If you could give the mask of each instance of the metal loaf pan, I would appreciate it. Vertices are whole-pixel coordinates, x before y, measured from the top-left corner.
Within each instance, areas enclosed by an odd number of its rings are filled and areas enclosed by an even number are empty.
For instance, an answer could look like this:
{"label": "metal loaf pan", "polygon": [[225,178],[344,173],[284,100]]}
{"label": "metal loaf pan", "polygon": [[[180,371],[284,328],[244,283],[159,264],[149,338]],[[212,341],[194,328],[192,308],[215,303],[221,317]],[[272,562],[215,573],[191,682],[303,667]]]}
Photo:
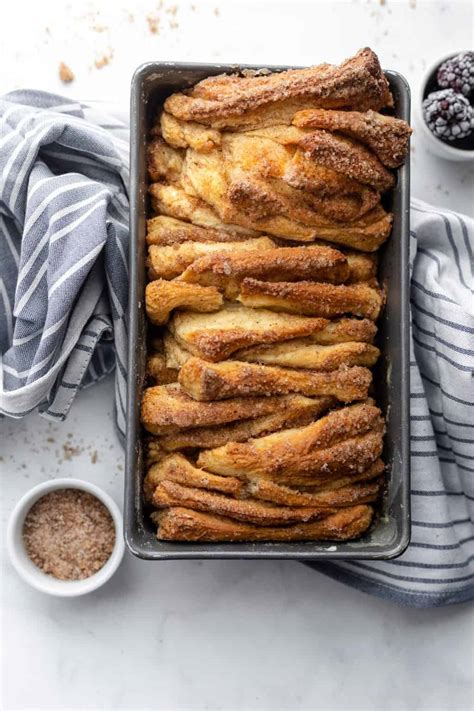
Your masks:
{"label": "metal loaf pan", "polygon": [[[150,215],[147,195],[146,148],[150,128],[158,107],[169,94],[191,86],[207,76],[263,68],[246,65],[232,65],[152,62],[142,65],[133,76],[131,91],[130,270],[129,321],[128,418],[126,464],[124,525],[126,542],[131,552],[142,559],[248,558],[314,560],[388,559],[400,555],[407,547],[410,535],[409,482],[409,155],[404,166],[398,170],[397,184],[385,203],[394,213],[393,232],[381,253],[379,276],[387,290],[387,305],[378,325],[379,330],[377,343],[383,353],[374,375],[377,402],[382,408],[387,421],[387,429],[384,459],[388,466],[388,484],[381,511],[371,529],[361,538],[352,542],[256,543],[219,543],[205,544],[158,541],[142,498],[144,463],[139,407],[144,379],[146,348],[146,329],[144,305],[146,242],[146,218]],[[409,122],[410,101],[409,88],[405,79],[397,72],[387,71],[386,75],[395,99],[395,115]],[[271,71],[280,71],[289,67],[271,67]]]}

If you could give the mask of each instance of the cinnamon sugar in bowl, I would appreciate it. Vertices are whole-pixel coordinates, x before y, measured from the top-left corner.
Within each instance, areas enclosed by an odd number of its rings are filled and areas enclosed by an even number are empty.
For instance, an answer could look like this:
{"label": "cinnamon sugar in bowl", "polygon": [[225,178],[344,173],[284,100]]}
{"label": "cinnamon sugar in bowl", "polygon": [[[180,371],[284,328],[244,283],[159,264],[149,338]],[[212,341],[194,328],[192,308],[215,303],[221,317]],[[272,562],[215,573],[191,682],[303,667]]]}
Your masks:
{"label": "cinnamon sugar in bowl", "polygon": [[7,536],[7,544],[12,563],[22,578],[36,588],[50,594],[67,597],[81,595],[96,589],[106,582],[116,570],[124,554],[121,513],[114,501],[98,487],[88,482],[70,479],[58,479],[43,483],[29,491],[17,504],[10,517]]}

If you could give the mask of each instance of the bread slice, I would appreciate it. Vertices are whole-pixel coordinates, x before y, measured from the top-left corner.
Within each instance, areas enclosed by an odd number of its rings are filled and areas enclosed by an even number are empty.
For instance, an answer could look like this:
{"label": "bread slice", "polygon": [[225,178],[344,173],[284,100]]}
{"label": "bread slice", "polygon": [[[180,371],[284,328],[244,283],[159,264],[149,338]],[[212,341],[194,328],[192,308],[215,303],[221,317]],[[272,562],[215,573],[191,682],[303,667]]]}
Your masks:
{"label": "bread slice", "polygon": [[158,485],[153,494],[153,503],[158,509],[173,506],[181,506],[199,511],[212,513],[251,523],[270,526],[310,521],[322,518],[331,513],[335,513],[336,509],[327,508],[307,507],[276,506],[263,501],[248,499],[238,499],[226,496],[222,494],[182,485],[174,481],[164,481]]}
{"label": "bread slice", "polygon": [[190,313],[175,313],[169,323],[169,328],[180,345],[195,355],[210,361],[224,360],[237,350],[253,345],[279,342],[310,335],[322,330],[328,323],[327,319],[312,318],[282,313],[275,313],[269,310],[247,308],[238,304],[227,304],[219,311],[207,316]]}
{"label": "bread slice", "polygon": [[305,427],[285,430],[243,443],[230,443],[222,447],[201,452],[198,458],[198,466],[218,474],[234,476],[246,479],[260,476],[284,483],[309,485],[316,479],[321,480],[334,478],[335,474],[346,475],[360,473],[369,467],[381,454],[384,423],[379,408],[366,404],[357,404],[334,411]]}
{"label": "bread slice", "polygon": [[368,319],[344,318],[330,320],[325,327],[319,331],[313,333],[305,340],[322,345],[329,345],[354,341],[372,343],[377,332],[377,328],[374,322]]}
{"label": "bread slice", "polygon": [[213,287],[205,287],[195,284],[190,284],[159,279],[151,282],[146,286],[145,295],[145,301],[147,316],[153,324],[158,325],[166,323],[172,311],[178,308],[207,313],[218,310],[223,303],[223,298],[219,291]]}
{"label": "bread slice", "polygon": [[346,257],[340,252],[330,247],[314,246],[305,247],[277,248],[244,252],[236,250],[229,252],[218,251],[198,259],[190,264],[180,277],[181,281],[215,286],[224,292],[229,299],[237,296],[240,283],[247,277],[273,282],[307,280],[311,279],[339,284],[347,280],[350,273]]}
{"label": "bread slice", "polygon": [[300,395],[289,395],[281,398],[278,407],[275,412],[252,419],[217,426],[205,427],[196,427],[164,436],[159,439],[160,448],[165,451],[170,452],[182,449],[197,448],[214,448],[222,446],[230,442],[238,442],[245,441],[251,438],[266,435],[284,428],[299,427],[309,424],[327,411],[335,403],[334,399],[329,397],[311,398]]}
{"label": "bread slice", "polygon": [[367,252],[376,251],[391,233],[392,215],[386,212],[381,205],[375,207],[358,220],[350,223],[338,223],[330,222],[313,226],[279,215],[258,220],[251,220],[242,213],[236,214],[239,222],[223,221],[218,214],[206,201],[188,193],[180,186],[153,182],[149,189],[153,208],[157,213],[189,222],[191,221],[199,227],[210,228],[220,232],[227,231],[233,234],[239,233],[254,237],[266,233],[289,241],[311,242],[317,240],[323,240]]}
{"label": "bread slice", "polygon": [[152,465],[148,470],[144,482],[144,490],[147,500],[151,502],[157,486],[163,481],[172,481],[189,487],[208,489],[235,496],[239,495],[244,490],[244,485],[240,479],[229,477],[221,477],[197,468],[181,454],[177,453],[165,457],[159,462]]}
{"label": "bread slice", "polygon": [[[264,479],[258,478],[250,482],[247,487],[249,492],[255,499],[267,501],[271,503],[286,506],[310,506],[335,508],[375,502],[379,496],[383,483],[383,478],[378,477],[374,482],[352,484],[335,490],[322,491],[318,493],[305,492]],[[236,480],[229,477],[232,482]]]}
{"label": "bread slice", "polygon": [[350,250],[346,250],[344,251],[349,267],[349,277],[345,284],[351,284],[359,282],[374,282],[377,275],[377,255],[375,254],[363,253]]}
{"label": "bread slice", "polygon": [[249,278],[242,280],[238,301],[247,307],[254,308],[274,309],[282,312],[329,318],[350,314],[376,320],[380,314],[384,301],[384,294],[382,290],[370,286],[364,283],[348,285],[336,285],[305,281],[295,283],[287,282],[276,282],[272,283]]}
{"label": "bread slice", "polygon": [[218,425],[262,416],[274,412],[285,401],[280,397],[266,397],[234,398],[219,402],[199,402],[188,396],[178,384],[171,384],[146,388],[143,393],[141,413],[141,420],[144,427],[153,434],[166,434],[179,432],[183,428]]}
{"label": "bread slice", "polygon": [[292,368],[302,368],[323,371],[332,371],[344,366],[361,366],[370,367],[375,364],[380,354],[379,349],[369,343],[359,342],[349,342],[330,345],[320,345],[313,343],[308,339],[297,339],[278,344],[263,346],[257,346],[240,351],[234,356],[237,360]]}
{"label": "bread slice", "polygon": [[284,395],[295,392],[310,396],[331,396],[342,402],[366,399],[372,380],[371,371],[363,367],[342,368],[329,372],[321,372],[287,369],[237,361],[226,361],[218,363],[210,363],[197,358],[191,358],[181,368],[178,379],[183,390],[196,400],[209,401],[221,400],[232,397],[241,397],[261,395]]}
{"label": "bread slice", "polygon": [[[175,93],[165,100],[165,110],[181,120],[193,121],[217,128],[226,127],[236,129],[284,123],[283,119],[287,114],[294,115],[299,108],[311,107],[355,109],[359,111],[370,109],[378,110],[393,105],[393,98],[377,57],[370,48],[365,48],[338,66],[324,64],[308,68],[256,76],[221,75],[204,79],[185,93]],[[268,107],[269,118],[261,110]]]}
{"label": "bread slice", "polygon": [[152,244],[166,246],[185,244],[190,242],[197,243],[208,243],[210,242],[221,243],[243,241],[256,235],[252,232],[246,233],[245,230],[234,231],[214,229],[210,227],[201,227],[195,224],[164,215],[160,215],[147,220],[147,244]]}
{"label": "bread slice", "polygon": [[390,168],[395,168],[402,164],[408,152],[408,143],[412,130],[405,121],[370,110],[366,112],[310,109],[297,113],[293,118],[293,123],[296,127],[323,129],[333,131],[347,135],[367,145],[378,157],[382,163]]}
{"label": "bread slice", "polygon": [[192,242],[168,246],[150,245],[148,252],[148,270],[150,279],[173,279],[179,276],[196,260],[215,253],[235,253],[255,251],[262,252],[275,247],[275,243],[268,237],[260,237],[233,242]]}
{"label": "bread slice", "polygon": [[263,541],[286,542],[323,540],[328,541],[341,541],[354,539],[362,535],[369,527],[373,518],[373,508],[369,505],[356,505],[358,506],[344,508],[320,521],[278,527],[260,526],[236,521],[231,518],[208,514],[183,507],[174,507],[152,513],[151,518],[158,527],[157,538],[161,540],[196,542],[246,542]]}
{"label": "bread slice", "polygon": [[163,138],[168,144],[176,148],[185,148],[190,147],[201,152],[207,152],[220,145],[221,141],[221,135],[219,131],[204,126],[198,123],[190,121],[181,121],[164,110],[161,115],[160,127]]}

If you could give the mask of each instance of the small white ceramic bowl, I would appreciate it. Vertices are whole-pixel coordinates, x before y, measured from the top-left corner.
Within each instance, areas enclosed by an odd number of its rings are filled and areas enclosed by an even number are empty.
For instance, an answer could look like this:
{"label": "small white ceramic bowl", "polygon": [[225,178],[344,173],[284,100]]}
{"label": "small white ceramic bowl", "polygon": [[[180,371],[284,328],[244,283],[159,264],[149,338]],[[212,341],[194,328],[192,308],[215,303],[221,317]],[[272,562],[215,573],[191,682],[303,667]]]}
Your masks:
{"label": "small white ceramic bowl", "polygon": [[[10,515],[7,531],[7,548],[12,564],[20,576],[33,587],[42,592],[61,597],[73,597],[83,595],[99,588],[112,577],[122,560],[125,548],[123,536],[122,514],[113,499],[95,484],[76,479],[61,478],[48,481],[38,485],[26,493],[18,502]],[[49,492],[66,488],[72,488],[82,490],[89,493],[97,498],[106,506],[114,521],[116,535],[114,548],[110,557],[101,569],[86,579],[69,581],[61,580],[45,573],[32,562],[26,551],[23,540],[23,526],[26,515],[36,501]]]}
{"label": "small white ceramic bowl", "polygon": [[459,53],[460,52],[452,52],[440,58],[426,70],[421,83],[420,94],[416,106],[417,123],[423,141],[428,149],[438,157],[452,161],[464,162],[469,161],[474,161],[474,150],[465,150],[457,148],[438,138],[433,134],[424,120],[422,106],[426,87],[432,75],[439,67],[443,62]]}

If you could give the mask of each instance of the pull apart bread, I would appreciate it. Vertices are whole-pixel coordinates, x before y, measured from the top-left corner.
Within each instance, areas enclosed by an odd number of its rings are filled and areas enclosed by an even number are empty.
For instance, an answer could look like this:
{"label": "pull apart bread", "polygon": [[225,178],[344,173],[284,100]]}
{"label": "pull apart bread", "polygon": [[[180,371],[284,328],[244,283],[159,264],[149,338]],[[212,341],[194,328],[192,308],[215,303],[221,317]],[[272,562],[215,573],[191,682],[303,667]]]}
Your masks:
{"label": "pull apart bread", "polygon": [[373,399],[371,369],[379,359],[375,323],[385,304],[384,286],[377,281],[377,251],[391,233],[392,217],[382,197],[396,184],[394,171],[406,158],[411,128],[391,115],[394,100],[375,54],[367,47],[337,67],[329,64],[278,73],[257,72],[211,77],[167,98],[157,114],[148,145],[149,192],[154,213],[147,223],[148,277],[145,298],[150,334],[141,422],[148,433],[144,495],[160,540],[201,542],[350,540],[361,536],[371,526],[384,484],[383,440],[385,428],[383,416]]}

